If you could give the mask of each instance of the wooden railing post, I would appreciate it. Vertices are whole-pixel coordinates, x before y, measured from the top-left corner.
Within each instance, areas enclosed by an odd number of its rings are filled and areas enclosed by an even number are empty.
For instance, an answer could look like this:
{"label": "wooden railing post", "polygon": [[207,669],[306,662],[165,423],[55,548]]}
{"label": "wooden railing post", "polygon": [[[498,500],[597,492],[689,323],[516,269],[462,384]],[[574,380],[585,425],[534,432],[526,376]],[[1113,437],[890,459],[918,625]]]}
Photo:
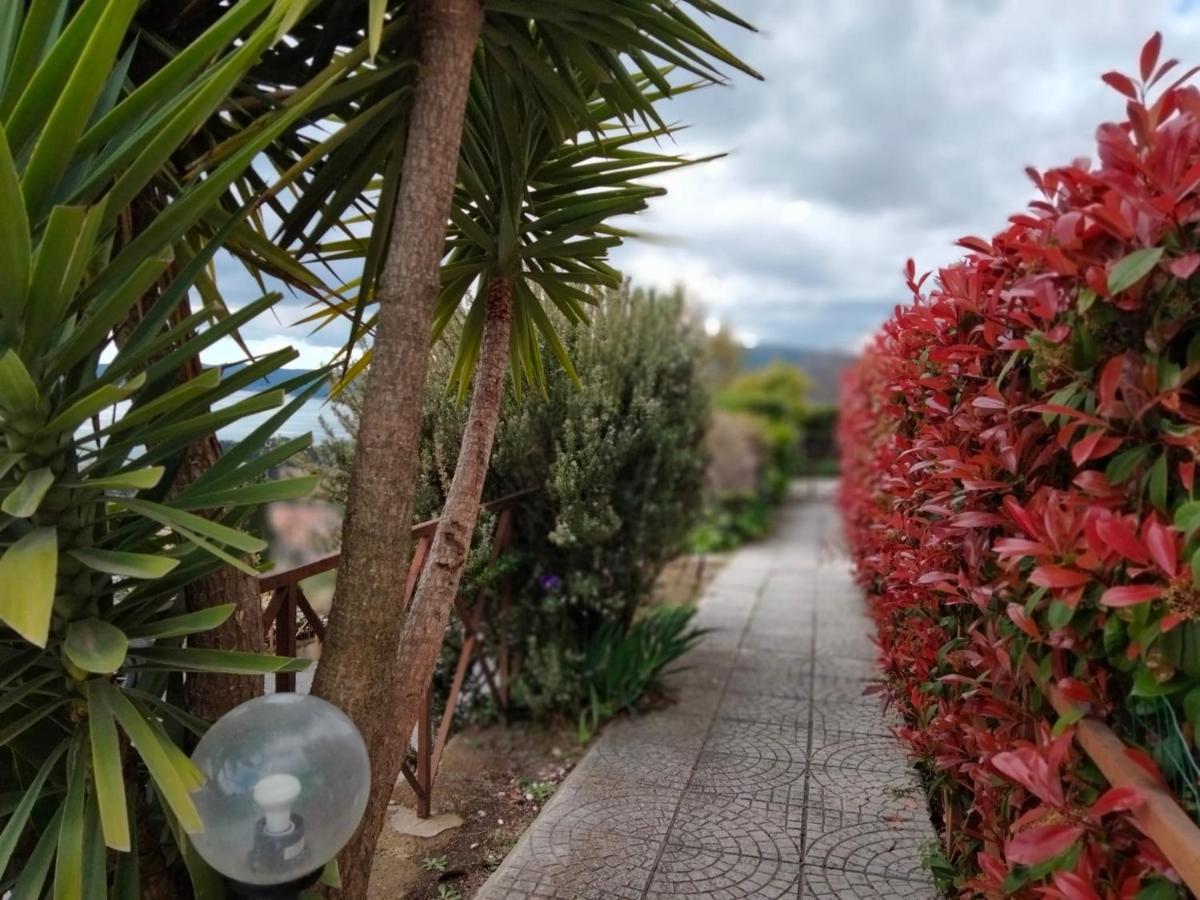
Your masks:
{"label": "wooden railing post", "polygon": [[419,818],[429,818],[431,814],[433,783],[432,749],[432,690],[426,693],[419,717],[417,731],[417,781],[421,788],[418,794],[417,814]]}
{"label": "wooden railing post", "polygon": [[[279,607],[276,620],[276,655],[295,657],[297,646],[296,638],[297,627],[296,620],[298,583],[292,583],[286,586],[283,601]],[[294,692],[296,684],[295,673],[285,672],[275,674],[275,688],[277,692]]]}

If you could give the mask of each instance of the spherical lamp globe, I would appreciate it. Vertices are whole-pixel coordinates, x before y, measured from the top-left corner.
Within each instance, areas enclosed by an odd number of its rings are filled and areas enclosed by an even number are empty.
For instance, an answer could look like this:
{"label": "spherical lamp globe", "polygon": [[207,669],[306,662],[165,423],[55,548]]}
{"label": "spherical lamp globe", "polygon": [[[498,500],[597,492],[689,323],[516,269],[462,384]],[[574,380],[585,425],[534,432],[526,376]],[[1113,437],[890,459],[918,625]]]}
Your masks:
{"label": "spherical lamp globe", "polygon": [[351,720],[333,705],[318,698],[300,694],[281,693],[262,696],[240,705],[213,724],[198,744],[192,758],[205,777],[205,783],[193,796],[205,830],[191,837],[198,852],[212,867],[238,885],[266,887],[310,883],[351,837],[363,815],[368,797],[370,773],[366,744]]}

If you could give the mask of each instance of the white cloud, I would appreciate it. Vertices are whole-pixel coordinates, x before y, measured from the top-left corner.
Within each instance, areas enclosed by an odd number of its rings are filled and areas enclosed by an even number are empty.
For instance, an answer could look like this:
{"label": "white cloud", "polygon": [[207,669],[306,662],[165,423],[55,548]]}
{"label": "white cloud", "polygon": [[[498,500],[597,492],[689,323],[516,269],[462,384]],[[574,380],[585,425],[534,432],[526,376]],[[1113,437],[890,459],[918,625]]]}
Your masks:
{"label": "white cloud", "polygon": [[[767,76],[764,84],[737,75],[729,88],[687,93],[665,107],[664,118],[689,124],[672,149],[694,157],[728,151],[725,158],[660,179],[671,191],[628,225],[654,239],[632,241],[616,253],[616,262],[637,282],[667,288],[680,284],[736,332],[774,343],[857,349],[906,294],[900,269],[910,256],[925,270],[956,259],[954,240],[962,234],[993,234],[1032,197],[1024,166],[1048,167],[1093,154],[1095,125],[1123,114],[1123,101],[1098,78],[1107,69],[1133,70],[1141,43],[1157,28],[1165,34],[1165,53],[1200,63],[1200,16],[1179,0],[792,0],[727,0],[762,29],[758,36],[714,25],[720,39]],[[312,335],[310,327],[293,325],[306,312],[302,299],[288,299],[275,320],[263,316],[244,331],[256,350],[296,345],[306,366],[327,360],[345,337],[345,326]],[[258,288],[235,266],[222,266],[222,287],[237,305],[258,296]],[[241,358],[236,347],[222,346],[205,355],[211,361]]]}
{"label": "white cloud", "polygon": [[900,269],[910,255],[922,269],[952,262],[959,254],[952,242],[964,233],[993,234],[1032,197],[1024,166],[1048,167],[1093,154],[1095,126],[1122,114],[1124,101],[1100,82],[1099,74],[1113,67],[1132,72],[1142,42],[1156,29],[1164,31],[1166,53],[1199,63],[1200,17],[1170,0],[923,0],[744,1],[734,6],[763,29],[759,37],[721,31],[727,44],[768,76],[763,85],[735,77],[733,88],[699,91],[676,100],[668,115],[693,126],[678,136],[678,151],[696,156],[729,150],[723,160],[662,179],[671,192],[637,220],[636,227],[668,239],[653,244],[633,243],[619,251],[618,263],[637,281],[666,287],[679,283],[728,322],[769,342],[856,348],[906,295]]}

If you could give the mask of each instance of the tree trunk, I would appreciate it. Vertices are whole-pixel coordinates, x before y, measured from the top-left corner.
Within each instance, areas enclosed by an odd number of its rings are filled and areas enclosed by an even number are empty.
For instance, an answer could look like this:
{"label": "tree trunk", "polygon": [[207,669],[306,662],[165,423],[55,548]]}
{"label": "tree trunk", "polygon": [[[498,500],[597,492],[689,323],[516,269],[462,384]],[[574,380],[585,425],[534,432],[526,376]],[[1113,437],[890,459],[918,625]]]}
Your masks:
{"label": "tree trunk", "polygon": [[[234,613],[218,628],[190,636],[187,643],[193,647],[263,653],[266,649],[263,631],[262,606],[257,579],[230,566],[223,567],[189,585],[184,592],[187,609],[193,612],[228,603],[235,603]],[[211,723],[241,703],[262,695],[264,691],[263,676],[209,673],[188,673],[185,684],[186,705],[191,713]],[[220,443],[214,434],[188,447],[175,483],[177,490],[195,481],[221,458]]]}
{"label": "tree trunk", "polygon": [[[385,809],[394,786],[395,772],[388,777],[379,743],[394,722],[383,705],[403,622],[404,593],[432,316],[439,285],[439,270],[452,201],[472,62],[484,15],[477,0],[421,0],[416,5],[419,61],[404,160],[387,258],[378,288],[379,312],[371,367],[366,382],[342,536],[342,556],[325,644],[315,678],[314,692],[343,709],[362,731],[372,757],[372,807]],[[345,897],[364,898],[382,816],[366,819],[341,856],[340,873]]]}
{"label": "tree trunk", "polygon": [[[403,620],[403,631],[388,681],[383,709],[387,710],[388,729],[380,735],[374,749],[373,776],[395,785],[441,650],[449,617],[461,580],[477,519],[501,407],[504,381],[507,368],[512,317],[512,285],[507,278],[494,278],[487,287],[484,339],[475,373],[472,400],[453,477],[417,590]],[[389,797],[373,791],[364,819],[365,828],[382,828]]]}

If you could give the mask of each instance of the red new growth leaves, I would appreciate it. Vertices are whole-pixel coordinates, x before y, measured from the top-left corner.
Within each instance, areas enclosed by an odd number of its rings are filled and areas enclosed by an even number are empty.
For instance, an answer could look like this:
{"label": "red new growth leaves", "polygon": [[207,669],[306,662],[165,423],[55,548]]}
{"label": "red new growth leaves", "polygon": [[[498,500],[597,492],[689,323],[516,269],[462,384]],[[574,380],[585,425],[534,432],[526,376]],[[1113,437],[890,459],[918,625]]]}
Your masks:
{"label": "red new growth leaves", "polygon": [[[1178,629],[1200,628],[1200,596],[1190,565],[1200,549],[1200,503],[1192,495],[1200,446],[1200,288],[1189,281],[1200,272],[1200,91],[1165,77],[1178,63],[1160,60],[1162,39],[1156,34],[1143,47],[1136,77],[1112,72],[1101,77],[1127,100],[1127,119],[1097,129],[1097,165],[1082,161],[1030,175],[1041,197],[992,238],[963,237],[964,259],[929,276],[909,262],[903,274],[913,302],[897,309],[845,382],[839,430],[843,456],[842,506],[861,583],[868,589],[892,697],[909,722],[900,734],[951,789],[943,797],[955,859],[973,875],[963,890],[977,895],[1122,900],[1168,869],[1161,855],[1129,820],[1142,798],[1128,788],[1110,789],[1082,761],[1071,739],[1072,719],[1050,720],[1037,697],[1047,679],[1089,715],[1104,716],[1121,708],[1135,691],[1163,694],[1182,723],[1197,708],[1182,701],[1200,682],[1200,669],[1179,655]],[[1147,755],[1134,749],[1130,758],[1154,766]]]}

